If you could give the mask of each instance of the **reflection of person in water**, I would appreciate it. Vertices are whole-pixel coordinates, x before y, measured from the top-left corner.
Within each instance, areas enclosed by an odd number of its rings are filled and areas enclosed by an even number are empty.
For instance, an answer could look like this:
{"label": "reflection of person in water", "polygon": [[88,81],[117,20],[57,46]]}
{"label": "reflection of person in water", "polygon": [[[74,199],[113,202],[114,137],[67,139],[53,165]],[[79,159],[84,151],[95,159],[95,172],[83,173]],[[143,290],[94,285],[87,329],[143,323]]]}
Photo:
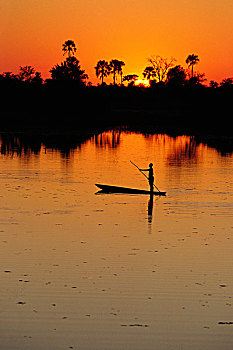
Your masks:
{"label": "reflection of person in water", "polygon": [[148,202],[148,222],[150,223],[152,222],[153,206],[153,195],[151,192],[150,197],[150,198]]}
{"label": "reflection of person in water", "polygon": [[153,163],[151,163],[150,162],[149,167],[148,169],[139,169],[142,171],[148,171],[149,173],[148,179],[150,188],[150,191],[153,192],[154,180],[153,167]]}

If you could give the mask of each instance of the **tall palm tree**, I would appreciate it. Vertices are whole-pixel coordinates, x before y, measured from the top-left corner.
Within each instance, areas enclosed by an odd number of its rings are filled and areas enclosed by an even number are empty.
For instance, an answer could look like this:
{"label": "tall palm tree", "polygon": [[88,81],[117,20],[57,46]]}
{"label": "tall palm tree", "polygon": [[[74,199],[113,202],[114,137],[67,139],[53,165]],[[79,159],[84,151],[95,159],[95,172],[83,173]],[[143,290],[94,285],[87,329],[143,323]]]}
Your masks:
{"label": "tall palm tree", "polygon": [[76,46],[74,42],[75,41],[69,40],[67,40],[62,46],[62,51],[64,52],[63,56],[64,55],[67,53],[69,58],[73,56],[74,56],[75,52],[77,51]]}
{"label": "tall palm tree", "polygon": [[113,75],[113,84],[116,85],[116,76],[118,73],[121,77],[121,83],[122,85],[122,80],[123,72],[122,67],[126,65],[125,64],[123,61],[116,60],[118,59],[114,59],[110,61],[111,72]]}
{"label": "tall palm tree", "polygon": [[188,56],[186,60],[187,65],[188,63],[188,68],[192,67],[191,68],[191,76],[193,79],[194,74],[193,69],[194,65],[195,65],[200,61],[198,57],[198,55],[197,55],[192,54]]}
{"label": "tall palm tree", "polygon": [[119,64],[118,73],[120,74],[121,80],[121,86],[123,83],[123,71],[122,67],[126,65],[125,64],[123,61],[119,61],[118,66]]}
{"label": "tall palm tree", "polygon": [[107,61],[103,60],[99,60],[97,63],[96,67],[95,67],[97,79],[98,78],[100,77],[101,81],[102,86],[103,85],[104,79],[104,77],[106,77],[110,74],[111,70],[111,68]]}

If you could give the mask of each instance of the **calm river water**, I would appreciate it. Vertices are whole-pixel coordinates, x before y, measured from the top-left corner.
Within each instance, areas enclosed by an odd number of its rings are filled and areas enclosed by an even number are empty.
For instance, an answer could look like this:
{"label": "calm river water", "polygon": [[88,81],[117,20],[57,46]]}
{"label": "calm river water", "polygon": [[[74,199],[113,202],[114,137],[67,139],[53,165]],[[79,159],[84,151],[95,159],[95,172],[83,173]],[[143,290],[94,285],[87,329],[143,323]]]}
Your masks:
{"label": "calm river water", "polygon": [[[208,350],[233,350],[233,281],[232,277],[233,249],[233,154],[222,155],[214,149],[202,144],[196,144],[193,138],[182,136],[174,138],[164,135],[145,136],[134,133],[108,132],[85,141],[82,145],[66,153],[41,145],[33,152],[30,147],[19,149],[20,140],[14,139],[14,147],[4,144],[0,158],[0,251],[1,261],[0,278],[1,282],[0,301],[0,350],[61,350],[65,349],[96,350],[187,350],[203,349]],[[167,197],[156,197],[151,204],[147,195],[97,194],[95,183],[109,184],[148,189],[147,179],[131,164],[130,159],[143,169],[154,162],[156,183],[160,190],[167,191]]]}

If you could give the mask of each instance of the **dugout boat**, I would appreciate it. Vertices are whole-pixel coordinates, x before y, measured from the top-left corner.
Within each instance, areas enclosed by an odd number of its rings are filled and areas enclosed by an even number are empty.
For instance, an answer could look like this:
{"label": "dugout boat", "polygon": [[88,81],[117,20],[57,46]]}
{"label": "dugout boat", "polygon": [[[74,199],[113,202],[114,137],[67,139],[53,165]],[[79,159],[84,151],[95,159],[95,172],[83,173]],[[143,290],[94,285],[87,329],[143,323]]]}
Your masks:
{"label": "dugout boat", "polygon": [[158,191],[154,191],[152,192],[148,190],[144,190],[140,189],[131,188],[116,186],[111,185],[95,184],[101,191],[98,192],[101,193],[117,193],[136,194],[151,194],[161,196],[165,196],[166,194],[166,192]]}

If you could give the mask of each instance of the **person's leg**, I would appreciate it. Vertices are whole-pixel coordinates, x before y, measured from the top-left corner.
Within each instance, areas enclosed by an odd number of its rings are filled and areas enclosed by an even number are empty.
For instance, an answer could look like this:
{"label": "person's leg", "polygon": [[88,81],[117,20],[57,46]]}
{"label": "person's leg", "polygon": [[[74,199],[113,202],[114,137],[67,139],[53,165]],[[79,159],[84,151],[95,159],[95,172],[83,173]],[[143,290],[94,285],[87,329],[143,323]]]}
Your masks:
{"label": "person's leg", "polygon": [[153,183],[150,183],[150,192],[153,192]]}

